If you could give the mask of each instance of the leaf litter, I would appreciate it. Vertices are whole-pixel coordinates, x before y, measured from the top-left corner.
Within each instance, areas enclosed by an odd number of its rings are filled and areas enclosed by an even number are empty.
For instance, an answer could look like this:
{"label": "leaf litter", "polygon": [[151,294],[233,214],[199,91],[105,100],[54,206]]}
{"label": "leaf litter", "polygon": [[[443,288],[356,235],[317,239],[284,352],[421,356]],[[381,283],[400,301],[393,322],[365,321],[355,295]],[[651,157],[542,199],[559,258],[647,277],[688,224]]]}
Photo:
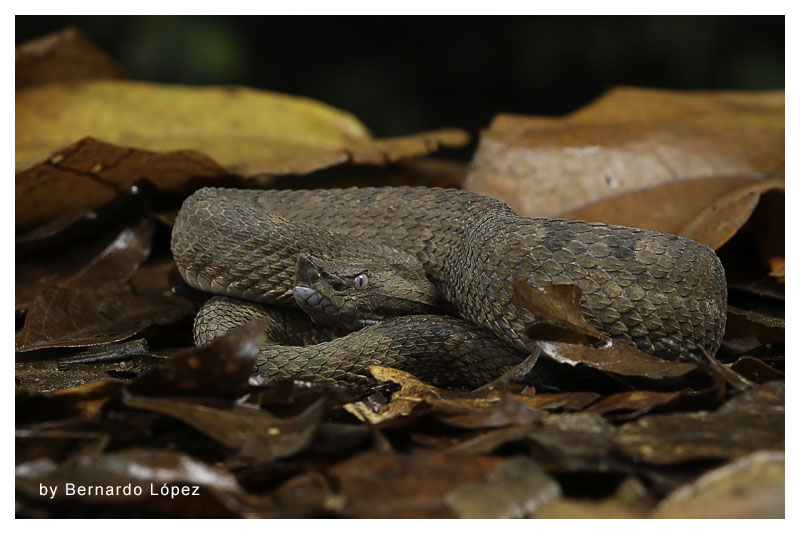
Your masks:
{"label": "leaf litter", "polygon": [[[172,87],[120,79],[123,71],[77,32],[69,31],[17,49],[17,119],[17,165],[16,188],[16,513],[20,517],[778,517],[784,516],[784,282],[783,93],[688,93],[620,87],[563,119],[498,115],[483,135],[470,168],[421,157],[443,146],[462,146],[468,139],[462,130],[444,129],[396,139],[375,140],[355,117],[315,101],[247,89]],[[252,375],[261,336],[259,323],[247,325],[201,350],[191,347],[191,316],[205,297],[186,289],[177,276],[169,252],[169,226],[182,199],[202,184],[266,187],[306,183],[352,185],[420,183],[459,186],[507,199],[520,213],[562,215],[629,224],[690,236],[718,249],[730,283],[729,327],[717,356],[670,363],[608,339],[583,321],[575,286],[516,287],[515,300],[541,320],[530,328],[540,341],[539,350],[494,381],[470,392],[442,390],[394,368],[371,367],[376,386],[358,391],[297,380],[271,381]],[[67,482],[88,487],[142,486],[144,495],[62,495]],[[40,483],[63,492],[52,501],[39,495]],[[164,499],[161,488],[181,494]]]}

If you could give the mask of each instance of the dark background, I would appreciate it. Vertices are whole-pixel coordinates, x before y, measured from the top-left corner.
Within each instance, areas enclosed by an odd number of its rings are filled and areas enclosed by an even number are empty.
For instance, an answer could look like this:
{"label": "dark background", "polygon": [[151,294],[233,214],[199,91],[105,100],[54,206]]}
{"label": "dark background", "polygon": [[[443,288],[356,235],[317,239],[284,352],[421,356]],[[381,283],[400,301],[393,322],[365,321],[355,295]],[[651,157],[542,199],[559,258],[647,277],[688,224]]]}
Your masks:
{"label": "dark background", "polygon": [[477,17],[298,17],[256,16],[237,17],[141,16],[16,16],[17,44],[69,26],[78,27],[126,68],[132,79],[189,84],[238,84],[311,97],[353,113],[379,137],[406,134],[448,126],[464,127],[476,134],[498,112],[555,115],[571,112],[617,84],[680,89],[779,89],[784,87],[784,16],[592,17],[481,16]]}

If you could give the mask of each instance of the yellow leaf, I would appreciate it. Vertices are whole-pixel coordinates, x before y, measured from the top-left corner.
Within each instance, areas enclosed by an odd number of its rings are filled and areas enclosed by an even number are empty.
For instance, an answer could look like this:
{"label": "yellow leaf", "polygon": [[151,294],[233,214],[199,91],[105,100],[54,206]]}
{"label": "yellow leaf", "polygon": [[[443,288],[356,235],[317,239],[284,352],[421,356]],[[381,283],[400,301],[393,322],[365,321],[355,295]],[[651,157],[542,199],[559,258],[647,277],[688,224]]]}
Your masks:
{"label": "yellow leaf", "polygon": [[16,160],[18,169],[46,159],[50,153],[86,137],[93,137],[119,145],[157,151],[192,149],[202,152],[232,172],[251,174],[268,171],[270,165],[315,156],[372,139],[366,127],[350,114],[309,99],[239,87],[188,87],[119,80],[97,80],[69,83],[55,83],[19,91],[16,96]]}

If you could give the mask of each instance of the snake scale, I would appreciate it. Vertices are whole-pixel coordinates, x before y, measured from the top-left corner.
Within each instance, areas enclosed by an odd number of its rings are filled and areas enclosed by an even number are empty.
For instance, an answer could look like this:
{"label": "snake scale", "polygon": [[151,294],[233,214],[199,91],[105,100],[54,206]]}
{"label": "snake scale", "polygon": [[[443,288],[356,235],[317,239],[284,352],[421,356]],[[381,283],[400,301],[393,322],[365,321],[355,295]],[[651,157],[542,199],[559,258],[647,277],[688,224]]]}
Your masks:
{"label": "snake scale", "polygon": [[[573,283],[582,290],[581,313],[593,327],[657,356],[674,359],[684,350],[703,349],[713,354],[719,346],[724,328],[727,292],[723,268],[712,249],[685,238],[640,229],[585,222],[521,217],[502,201],[459,190],[417,187],[388,187],[315,190],[250,190],[202,188],[185,200],[173,227],[172,250],[180,273],[190,286],[212,293],[263,304],[292,305],[298,256],[308,254],[325,259],[378,256],[394,265],[420,262],[428,279],[462,320],[426,315],[392,319],[347,336],[350,344],[323,343],[315,347],[266,347],[262,352],[258,373],[277,376],[321,376],[344,382],[359,382],[368,363],[396,365],[427,376],[460,374],[459,369],[477,369],[476,383],[501,371],[535,349],[536,341],[527,336],[526,329],[542,319],[512,302],[515,283],[526,282],[535,287]],[[226,317],[230,299],[219,299],[206,316]],[[448,357],[433,356],[433,347],[443,347]],[[474,341],[483,347],[476,356]]]}

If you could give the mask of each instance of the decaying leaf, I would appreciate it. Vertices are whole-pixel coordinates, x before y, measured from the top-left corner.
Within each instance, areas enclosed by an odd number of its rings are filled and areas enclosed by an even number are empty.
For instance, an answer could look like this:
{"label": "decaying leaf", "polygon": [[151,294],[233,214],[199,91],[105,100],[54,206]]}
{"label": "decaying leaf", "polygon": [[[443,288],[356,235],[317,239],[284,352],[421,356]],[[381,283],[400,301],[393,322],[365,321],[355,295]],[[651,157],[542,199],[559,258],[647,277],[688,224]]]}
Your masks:
{"label": "decaying leaf", "polygon": [[237,328],[206,346],[171,357],[163,365],[148,372],[137,378],[127,389],[132,393],[138,395],[203,395],[220,397],[235,398],[247,392],[248,388],[248,379],[253,372],[259,348],[265,342],[264,335],[265,323],[263,319],[255,319],[242,326]]}
{"label": "decaying leaf", "polygon": [[86,290],[97,294],[110,293],[120,289],[133,275],[150,254],[153,235],[155,226],[153,220],[145,218],[118,231],[114,229],[97,239],[77,244],[60,253],[49,253],[44,259],[38,258],[17,263],[15,271],[15,302],[17,310],[27,308],[42,291],[49,287],[58,287],[66,289]]}
{"label": "decaying leaf", "polygon": [[[735,235],[734,234],[748,221],[765,193],[776,191],[783,191],[785,187],[783,179],[773,179],[761,181],[739,189],[719,198],[708,206],[680,230],[677,234],[705,244],[714,249],[718,249]],[[783,217],[771,227],[776,230],[783,226]]]}
{"label": "decaying leaf", "polygon": [[580,410],[591,404],[595,401],[600,398],[599,394],[591,392],[565,392],[567,393],[553,394],[544,393],[538,394],[525,401],[532,407],[544,411],[558,410],[567,412]]}
{"label": "decaying leaf", "polygon": [[87,419],[93,417],[108,400],[111,396],[116,395],[124,384],[120,381],[110,380],[102,380],[79,386],[51,392],[34,393],[33,391],[19,391],[16,396],[16,423],[20,425],[34,421],[48,420],[77,417]]}
{"label": "decaying leaf", "polygon": [[188,315],[194,309],[189,302],[179,297],[141,297],[125,290],[99,294],[87,290],[67,289],[56,287],[48,287],[35,299],[28,310],[23,328],[16,338],[16,352],[23,352],[45,348],[66,347],[82,347],[114,342],[129,338],[149,326],[170,324]]}
{"label": "decaying leaf", "polygon": [[447,500],[448,494],[465,484],[485,481],[504,461],[500,458],[485,456],[450,455],[438,452],[414,450],[410,454],[365,452],[335,465],[328,472],[335,481],[334,485],[327,481],[327,487],[321,485],[326,483],[313,476],[303,476],[290,480],[279,489],[276,495],[282,506],[289,508],[300,505],[294,503],[310,496],[316,500],[319,512],[334,513],[338,516],[372,518],[457,518],[457,511],[450,507]]}
{"label": "decaying leaf", "polygon": [[488,454],[509,443],[526,444],[531,454],[541,466],[549,470],[572,472],[584,471],[605,472],[616,470],[624,471],[614,451],[614,441],[615,429],[599,415],[587,413],[568,414],[546,414],[542,417],[540,425],[515,426],[488,431],[460,440],[448,448],[447,452],[463,454]]}
{"label": "decaying leaf", "polygon": [[238,404],[232,408],[216,408],[192,402],[167,398],[129,396],[122,400],[126,406],[153,411],[169,415],[186,423],[237,452],[241,457],[257,461],[269,461],[295,454],[308,445],[319,427],[325,408],[325,403],[322,399],[311,406],[298,416],[286,419],[277,418],[263,410]]}
{"label": "decaying leaf", "polygon": [[677,489],[660,502],[651,517],[660,518],[785,518],[785,454],[781,451],[760,451],[739,458],[732,462],[708,472],[690,484]]}
{"label": "decaying leaf", "polygon": [[16,48],[15,65],[15,86],[17,90],[32,86],[50,83],[102,78],[125,78],[125,72],[109,55],[97,47],[77,28],[68,28],[59,32],[22,44]]}
{"label": "decaying leaf", "polygon": [[642,228],[687,237],[717,249],[730,239],[751,217],[763,193],[783,189],[784,183],[782,179],[768,179],[745,177],[722,177],[680,181],[629,193],[608,199],[561,215],[566,218]]}
{"label": "decaying leaf", "polygon": [[680,396],[680,392],[627,391],[611,395],[599,401],[585,410],[591,413],[607,414],[618,412],[623,412],[624,416],[628,418],[635,418],[660,406],[667,405],[675,400]]}
{"label": "decaying leaf", "polygon": [[652,463],[667,464],[699,459],[725,459],[734,458],[761,449],[783,448],[784,432],[784,412],[744,409],[734,411],[707,412],[701,411],[697,412],[646,416],[622,426],[617,436],[618,445],[623,454]]}
{"label": "decaying leaf", "polygon": [[122,380],[130,379],[153,365],[156,359],[149,354],[146,341],[141,338],[128,341],[101,345],[76,352],[70,351],[70,355],[57,359],[37,359],[43,355],[35,352],[15,364],[15,376],[18,387],[29,392],[49,392],[82,386],[111,378]]}
{"label": "decaying leaf", "polygon": [[546,519],[605,519],[612,518],[621,519],[644,518],[647,512],[653,505],[647,494],[647,490],[637,478],[628,477],[621,483],[612,497],[598,500],[580,499],[561,497],[543,505],[535,514],[535,518]]}
{"label": "decaying leaf", "polygon": [[781,381],[785,379],[784,373],[755,358],[747,356],[743,356],[731,364],[728,364],[730,368],[750,381],[757,383],[762,383],[772,381]]}
{"label": "decaying leaf", "polygon": [[548,502],[560,495],[560,487],[552,478],[530,459],[521,457],[507,459],[488,474],[485,481],[465,484],[450,492],[445,498],[448,505],[455,510],[460,518],[516,518],[527,517]]}
{"label": "decaying leaf", "polygon": [[371,406],[362,401],[345,405],[345,409],[361,420],[374,424],[393,419],[410,415],[414,408],[424,403],[442,411],[451,413],[468,412],[495,405],[500,402],[502,393],[498,392],[478,393],[464,393],[451,391],[427,384],[407,372],[391,368],[373,365],[369,367],[371,373],[376,380],[394,382],[401,386],[400,391],[393,393],[391,403],[380,406],[377,411]]}
{"label": "decaying leaf", "polygon": [[770,276],[774,277],[781,283],[785,283],[785,257],[773,257],[769,258],[770,272]]}
{"label": "decaying leaf", "polygon": [[554,216],[574,211],[608,198],[677,181],[730,176],[765,176],[782,168],[784,163],[784,92],[683,92],[621,87],[611,90],[587,106],[563,118],[548,118],[499,115],[483,133],[465,184],[466,189],[505,200],[522,216]]}
{"label": "decaying leaf", "polygon": [[18,165],[15,180],[15,221],[17,226],[26,226],[51,220],[56,217],[92,210],[113,200],[120,192],[144,176],[163,190],[189,191],[191,184],[200,184],[223,178],[231,174],[207,156],[194,150],[180,150],[160,152],[122,146],[88,137],[78,136],[67,144],[54,147],[53,152]]}
{"label": "decaying leaf", "polygon": [[635,376],[656,379],[667,379],[683,377],[698,370],[698,366],[693,363],[683,363],[664,360],[647,354],[629,345],[614,341],[600,347],[594,347],[583,345],[567,343],[543,342],[539,344],[544,354],[558,362],[574,366],[580,363],[589,367],[603,371],[625,376]]}
{"label": "decaying leaf", "polygon": [[550,340],[555,339],[561,341],[570,340],[580,342],[591,338],[595,341],[608,339],[605,335],[587,323],[580,309],[580,303],[582,294],[579,286],[568,284],[558,284],[542,287],[532,287],[526,281],[519,280],[514,282],[514,292],[512,301],[515,305],[526,308],[547,324],[530,325],[528,333],[533,339],[542,340]]}
{"label": "decaying leaf", "polygon": [[781,318],[773,317],[750,310],[743,310],[729,305],[727,309],[727,316],[725,338],[740,338],[753,337],[758,338],[764,341],[781,341],[785,339],[785,320]]}

